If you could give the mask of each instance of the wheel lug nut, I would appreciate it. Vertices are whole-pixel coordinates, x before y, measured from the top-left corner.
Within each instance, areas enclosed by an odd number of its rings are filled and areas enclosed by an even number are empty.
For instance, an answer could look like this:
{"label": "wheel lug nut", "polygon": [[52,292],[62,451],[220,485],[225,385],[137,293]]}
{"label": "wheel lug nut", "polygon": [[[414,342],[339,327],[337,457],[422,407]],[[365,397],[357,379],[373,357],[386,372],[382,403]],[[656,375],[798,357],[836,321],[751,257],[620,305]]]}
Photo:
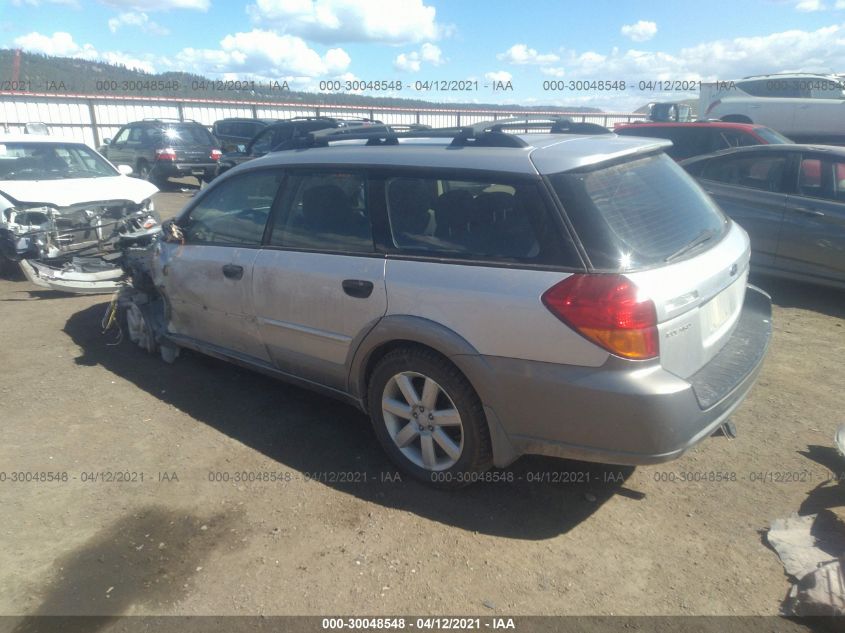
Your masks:
{"label": "wheel lug nut", "polygon": [[423,425],[419,424],[421,425],[418,425],[418,430],[423,431],[424,429]]}
{"label": "wheel lug nut", "polygon": [[429,420],[433,420],[433,414],[429,413],[428,418]]}
{"label": "wheel lug nut", "polygon": [[429,425],[428,428],[429,431],[433,431],[433,426]]}

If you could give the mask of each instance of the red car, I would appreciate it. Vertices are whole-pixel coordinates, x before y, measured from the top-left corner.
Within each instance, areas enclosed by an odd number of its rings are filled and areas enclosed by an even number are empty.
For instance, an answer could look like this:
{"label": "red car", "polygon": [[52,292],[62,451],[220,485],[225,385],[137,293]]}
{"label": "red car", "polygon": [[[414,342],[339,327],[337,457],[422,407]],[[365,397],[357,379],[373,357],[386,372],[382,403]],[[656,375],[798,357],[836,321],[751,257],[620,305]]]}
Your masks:
{"label": "red car", "polygon": [[618,125],[613,131],[618,135],[660,138],[671,140],[674,145],[665,152],[677,161],[733,147],[737,147],[764,144],[792,143],[792,141],[772,129],[762,125],[713,121],[666,123],[653,122],[634,123]]}

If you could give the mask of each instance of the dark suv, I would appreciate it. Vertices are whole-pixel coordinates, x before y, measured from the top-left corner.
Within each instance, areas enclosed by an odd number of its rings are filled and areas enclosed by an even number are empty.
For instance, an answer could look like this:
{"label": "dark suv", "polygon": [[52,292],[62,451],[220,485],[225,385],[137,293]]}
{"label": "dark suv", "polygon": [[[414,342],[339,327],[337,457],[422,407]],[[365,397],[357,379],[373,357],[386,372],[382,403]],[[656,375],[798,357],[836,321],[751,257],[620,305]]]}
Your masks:
{"label": "dark suv", "polygon": [[256,135],[270,125],[280,122],[282,119],[266,118],[261,119],[249,118],[226,118],[214,122],[212,126],[212,132],[219,141],[223,152],[237,151],[239,145],[246,145]]}
{"label": "dark suv", "polygon": [[619,125],[614,129],[615,133],[624,136],[634,136],[669,139],[674,145],[665,152],[677,161],[692,157],[730,148],[765,144],[792,143],[789,139],[770,128],[761,125],[715,121],[699,121],[695,122],[648,122]]}
{"label": "dark suv", "polygon": [[127,164],[133,167],[137,176],[161,185],[171,177],[195,176],[200,182],[209,181],[214,177],[218,162],[222,155],[218,141],[203,125],[194,121],[185,121],[158,119],[147,119],[130,123],[121,128],[113,140],[107,139],[100,152],[115,164]]}
{"label": "dark suv", "polygon": [[366,128],[366,131],[378,131],[385,128],[381,121],[369,119],[344,119],[328,117],[298,117],[280,121],[261,130],[246,145],[241,147],[236,151],[225,153],[218,164],[217,175],[221,174],[235,166],[252,159],[262,156],[271,151],[289,149],[294,146],[298,139],[304,138],[308,133],[323,129],[336,128]]}

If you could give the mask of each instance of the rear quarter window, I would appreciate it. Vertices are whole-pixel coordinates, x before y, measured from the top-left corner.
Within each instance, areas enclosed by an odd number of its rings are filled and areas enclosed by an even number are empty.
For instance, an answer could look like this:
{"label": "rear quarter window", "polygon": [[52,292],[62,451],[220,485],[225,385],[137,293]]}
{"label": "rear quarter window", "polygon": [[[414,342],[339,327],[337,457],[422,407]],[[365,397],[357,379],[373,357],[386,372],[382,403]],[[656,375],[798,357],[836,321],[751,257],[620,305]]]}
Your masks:
{"label": "rear quarter window", "polygon": [[712,232],[715,238],[709,241],[714,244],[726,229],[728,220],[687,173],[663,153],[612,165],[551,175],[550,181],[589,257],[594,268],[609,271],[628,271],[660,265],[704,232]]}

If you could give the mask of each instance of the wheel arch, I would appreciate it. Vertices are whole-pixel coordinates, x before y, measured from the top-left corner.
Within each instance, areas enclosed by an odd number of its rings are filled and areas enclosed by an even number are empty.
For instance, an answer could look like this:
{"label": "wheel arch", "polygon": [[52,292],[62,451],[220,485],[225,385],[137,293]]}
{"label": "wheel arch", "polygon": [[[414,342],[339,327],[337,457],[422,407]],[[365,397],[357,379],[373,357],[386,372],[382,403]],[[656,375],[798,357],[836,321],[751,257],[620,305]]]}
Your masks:
{"label": "wheel arch", "polygon": [[462,373],[480,400],[483,407],[492,443],[494,463],[497,467],[506,466],[519,456],[513,447],[495,413],[495,387],[490,379],[492,371],[482,355],[463,337],[446,326],[425,318],[407,315],[392,315],[383,318],[354,344],[350,353],[348,383],[347,390],[361,405],[364,411],[368,411],[367,395],[369,380],[375,367],[382,358],[393,350],[405,347],[428,349],[442,357]]}

